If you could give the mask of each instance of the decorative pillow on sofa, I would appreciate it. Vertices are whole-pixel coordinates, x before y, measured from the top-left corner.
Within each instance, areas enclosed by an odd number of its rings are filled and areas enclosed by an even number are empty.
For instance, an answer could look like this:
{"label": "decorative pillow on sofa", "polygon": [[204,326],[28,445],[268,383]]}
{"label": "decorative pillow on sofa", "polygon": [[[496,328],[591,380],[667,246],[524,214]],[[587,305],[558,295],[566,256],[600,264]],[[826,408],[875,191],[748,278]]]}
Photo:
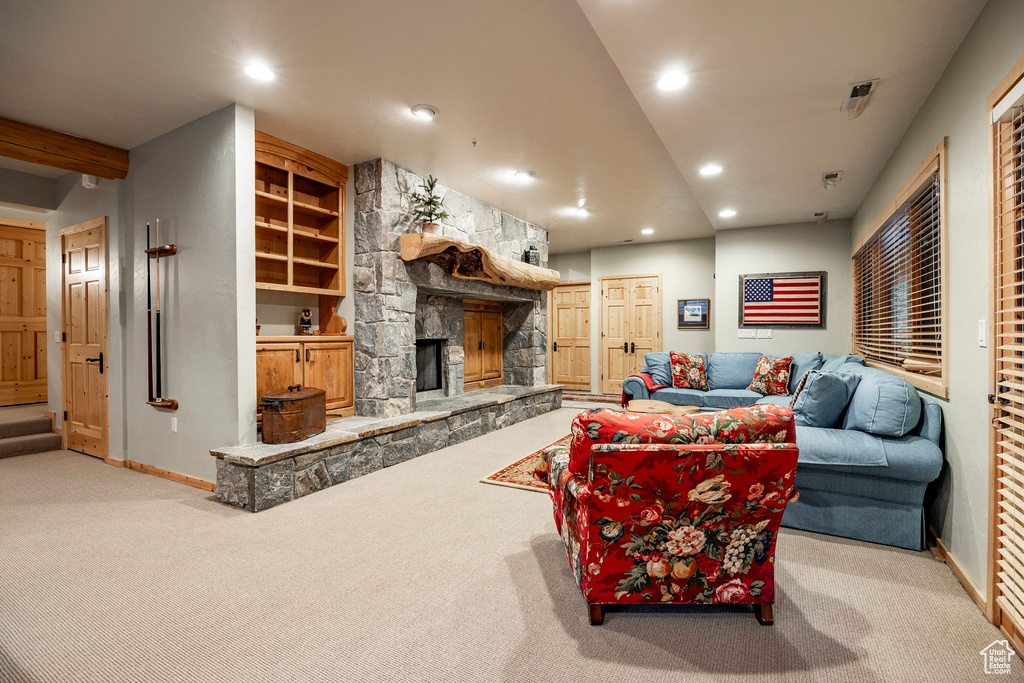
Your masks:
{"label": "decorative pillow on sofa", "polygon": [[852,429],[882,436],[900,437],[915,428],[920,420],[922,409],[922,403],[916,389],[906,381],[879,369],[851,366],[846,372],[858,375],[861,379],[850,401],[843,424],[843,429]]}
{"label": "decorative pillow on sofa", "polygon": [[684,353],[670,352],[673,387],[679,389],[694,389],[702,391],[709,390],[704,360],[702,355]]}
{"label": "decorative pillow on sofa", "polygon": [[681,416],[630,412],[610,409],[592,409],[579,413],[572,422],[569,470],[582,478],[588,478],[591,458],[591,447],[596,443],[653,444],[739,443],[779,443],[794,442],[796,438],[792,412],[784,407],[766,404]]}
{"label": "decorative pillow on sofa", "polygon": [[671,366],[669,353],[665,352],[651,352],[644,355],[644,365],[640,371],[650,374],[655,384],[661,385],[669,387],[672,386]]}
{"label": "decorative pillow on sofa", "polygon": [[793,354],[793,360],[790,371],[789,394],[795,394],[797,385],[806,375],[808,371],[822,369],[823,358],[821,352],[806,352]]}
{"label": "decorative pillow on sofa", "polygon": [[860,376],[844,372],[835,373],[812,370],[801,380],[790,406],[794,413],[796,426],[831,428],[837,423],[850,400],[860,381]]}
{"label": "decorative pillow on sofa", "polygon": [[788,388],[793,360],[792,356],[776,359],[772,359],[763,354],[758,361],[751,383],[747,389],[765,395],[787,395],[789,392]]}

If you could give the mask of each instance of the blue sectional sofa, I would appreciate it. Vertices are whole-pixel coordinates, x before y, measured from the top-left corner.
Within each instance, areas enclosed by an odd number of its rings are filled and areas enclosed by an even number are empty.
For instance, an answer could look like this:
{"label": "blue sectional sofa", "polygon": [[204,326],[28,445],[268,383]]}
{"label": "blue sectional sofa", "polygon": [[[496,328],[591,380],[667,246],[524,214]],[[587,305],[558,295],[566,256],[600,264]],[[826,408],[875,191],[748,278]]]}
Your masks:
{"label": "blue sectional sofa", "polygon": [[760,353],[703,353],[710,390],[673,389],[668,352],[648,353],[641,372],[649,374],[653,383],[671,386],[651,392],[643,380],[634,376],[623,381],[624,398],[652,399],[713,410],[769,402],[789,406],[799,381],[809,372],[849,377],[855,387],[835,423],[828,426],[808,426],[800,411],[800,404],[795,405],[797,442],[800,452],[795,482],[801,499],[788,505],[783,521],[784,526],[917,550],[925,548],[925,514],[923,503],[927,485],[939,476],[944,459],[941,448],[942,414],[939,404],[929,396],[921,395],[903,380],[881,370],[865,367],[858,356],[831,356],[815,352],[795,354],[788,396],[765,396],[748,390]]}

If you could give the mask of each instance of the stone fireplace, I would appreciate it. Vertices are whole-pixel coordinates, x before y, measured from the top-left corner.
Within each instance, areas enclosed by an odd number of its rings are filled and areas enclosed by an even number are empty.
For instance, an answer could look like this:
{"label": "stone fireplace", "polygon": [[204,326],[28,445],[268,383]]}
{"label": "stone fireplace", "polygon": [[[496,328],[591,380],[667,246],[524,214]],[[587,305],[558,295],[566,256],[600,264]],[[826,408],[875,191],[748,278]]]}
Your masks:
{"label": "stone fireplace", "polygon": [[[355,391],[357,416],[392,417],[416,411],[417,394],[417,340],[442,339],[442,387],[429,393],[429,398],[461,395],[464,372],[462,299],[469,298],[503,302],[503,384],[528,387],[546,384],[546,293],[449,276],[440,266],[424,261],[404,262],[400,255],[399,237],[421,229],[412,211],[411,192],[419,191],[424,179],[382,158],[355,166],[354,283]],[[457,192],[438,187],[449,217],[442,222],[443,235],[485,248],[498,255],[519,260],[526,249],[537,247],[543,267],[548,258],[547,231]]]}

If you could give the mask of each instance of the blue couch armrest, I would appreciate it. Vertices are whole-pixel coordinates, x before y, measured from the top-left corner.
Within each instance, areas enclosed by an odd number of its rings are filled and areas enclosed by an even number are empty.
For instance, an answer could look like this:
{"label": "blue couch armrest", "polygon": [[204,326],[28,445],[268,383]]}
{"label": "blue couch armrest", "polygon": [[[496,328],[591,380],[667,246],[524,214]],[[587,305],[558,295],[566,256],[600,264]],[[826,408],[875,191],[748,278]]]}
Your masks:
{"label": "blue couch armrest", "polygon": [[643,380],[636,377],[627,377],[622,384],[622,388],[624,393],[631,395],[633,399],[650,399],[650,395]]}

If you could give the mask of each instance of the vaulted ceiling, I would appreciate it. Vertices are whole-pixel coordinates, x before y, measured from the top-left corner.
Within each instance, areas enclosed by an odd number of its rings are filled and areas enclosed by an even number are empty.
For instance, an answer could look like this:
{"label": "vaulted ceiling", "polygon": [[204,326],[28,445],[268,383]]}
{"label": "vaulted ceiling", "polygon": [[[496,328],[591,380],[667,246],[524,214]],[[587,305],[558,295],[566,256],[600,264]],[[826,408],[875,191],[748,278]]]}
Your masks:
{"label": "vaulted ceiling", "polygon": [[[860,0],[843,4],[804,0],[709,2],[694,0],[528,0],[500,3],[475,0],[409,0],[274,2],[267,0],[167,3],[154,0],[93,0],[87,3],[0,0],[0,115],[129,149],[236,100],[256,109],[258,128],[349,164],[382,156],[550,230],[552,252],[566,252],[628,240],[651,241],[710,236],[714,229],[808,220],[814,211],[827,210],[834,219],[853,213],[981,8],[984,0]],[[883,79],[867,110],[853,122],[838,110],[846,83],[870,78]],[[660,92],[653,83],[670,66],[687,71],[691,83],[677,92]],[[270,83],[252,81],[241,68],[256,59],[274,67],[279,77]],[[410,116],[411,105],[432,104],[441,111],[431,123]],[[844,178],[834,192],[821,189],[820,173],[843,169]],[[697,174],[699,166],[720,163],[724,173],[709,179]],[[535,171],[534,181],[521,185],[511,174],[519,168]],[[735,219],[718,218],[721,208],[735,208]],[[591,211],[585,219],[572,213],[581,203]]]}

